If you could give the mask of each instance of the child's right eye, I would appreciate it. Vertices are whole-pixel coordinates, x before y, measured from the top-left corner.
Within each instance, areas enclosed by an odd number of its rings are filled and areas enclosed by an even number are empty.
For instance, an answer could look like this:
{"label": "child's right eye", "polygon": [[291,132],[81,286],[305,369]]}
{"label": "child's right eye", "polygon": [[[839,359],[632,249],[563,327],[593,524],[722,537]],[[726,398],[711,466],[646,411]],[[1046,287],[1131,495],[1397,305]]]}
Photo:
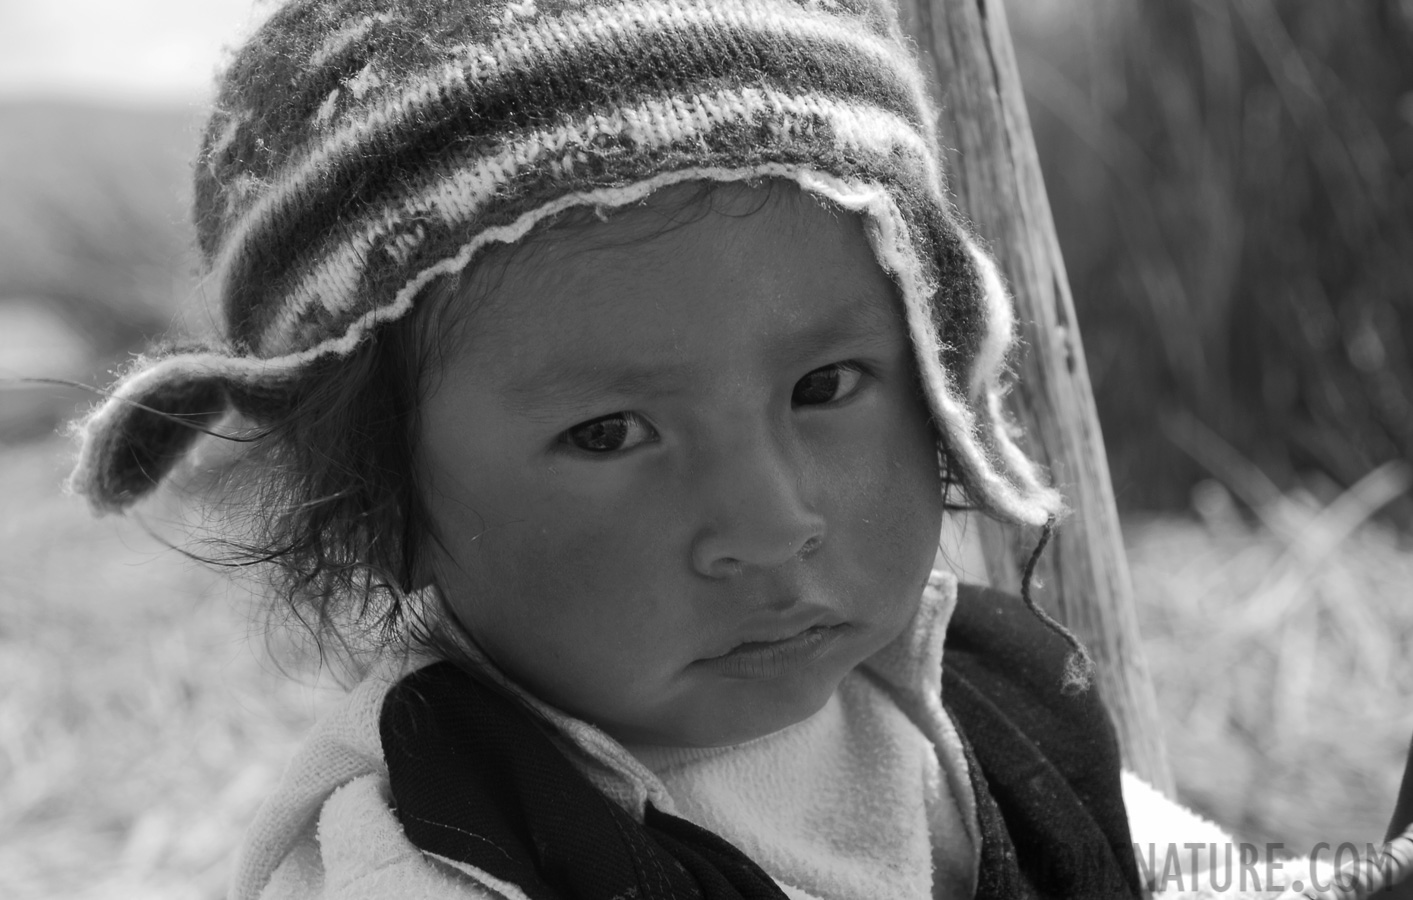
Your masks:
{"label": "child's right eye", "polygon": [[609,453],[626,450],[656,440],[657,434],[645,420],[630,412],[618,412],[584,422],[572,427],[561,434],[560,443],[566,444],[586,453]]}

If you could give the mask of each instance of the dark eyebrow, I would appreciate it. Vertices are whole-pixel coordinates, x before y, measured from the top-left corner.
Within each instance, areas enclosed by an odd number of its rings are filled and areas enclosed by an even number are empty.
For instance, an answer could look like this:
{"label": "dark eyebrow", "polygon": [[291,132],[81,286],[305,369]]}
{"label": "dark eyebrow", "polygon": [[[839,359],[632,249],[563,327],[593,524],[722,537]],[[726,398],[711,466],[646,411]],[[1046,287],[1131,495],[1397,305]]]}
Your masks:
{"label": "dark eyebrow", "polygon": [[506,389],[508,404],[518,412],[532,418],[556,418],[562,409],[603,397],[670,393],[679,389],[691,376],[684,367],[667,363],[660,365],[647,364],[620,366],[609,363],[594,365],[575,360],[556,358],[529,375],[514,381]]}
{"label": "dark eyebrow", "polygon": [[[556,418],[563,409],[605,397],[663,395],[675,393],[704,374],[666,355],[660,360],[618,365],[612,361],[594,363],[572,358],[554,358],[533,372],[510,383],[504,391],[509,407],[531,418]],[[836,313],[804,330],[781,336],[770,349],[771,357],[787,361],[814,359],[841,345],[891,346],[899,337],[907,341],[907,326],[895,299],[889,297],[887,305],[861,302],[842,305]]]}
{"label": "dark eyebrow", "polygon": [[805,330],[782,337],[774,352],[782,359],[806,359],[818,356],[846,343],[882,344],[900,335],[906,340],[908,331],[901,304],[890,296],[885,304],[857,302],[844,305],[837,313]]}

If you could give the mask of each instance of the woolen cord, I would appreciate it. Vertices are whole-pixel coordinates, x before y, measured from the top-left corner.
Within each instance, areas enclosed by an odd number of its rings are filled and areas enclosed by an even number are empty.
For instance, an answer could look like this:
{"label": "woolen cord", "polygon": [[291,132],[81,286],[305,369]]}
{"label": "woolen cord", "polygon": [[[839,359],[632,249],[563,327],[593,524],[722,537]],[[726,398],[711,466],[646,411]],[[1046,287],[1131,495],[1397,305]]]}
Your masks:
{"label": "woolen cord", "polygon": [[405,316],[428,286],[467,267],[488,244],[513,242],[572,206],[617,209],[676,183],[790,181],[820,200],[863,218],[876,258],[898,286],[925,391],[943,443],[972,502],[1001,519],[1041,526],[1064,505],[1015,446],[999,402],[1014,330],[1013,312],[995,265],[966,230],[949,201],[925,83],[887,0],[520,0],[290,0],[253,35],[224,72],[196,168],[195,215],[207,289],[220,296],[224,331],[209,347],[140,358],[80,427],[83,446],[71,483],[98,511],[120,511],[150,492],[233,402],[258,396],[261,411],[277,410],[315,362],[348,355],[381,324]]}

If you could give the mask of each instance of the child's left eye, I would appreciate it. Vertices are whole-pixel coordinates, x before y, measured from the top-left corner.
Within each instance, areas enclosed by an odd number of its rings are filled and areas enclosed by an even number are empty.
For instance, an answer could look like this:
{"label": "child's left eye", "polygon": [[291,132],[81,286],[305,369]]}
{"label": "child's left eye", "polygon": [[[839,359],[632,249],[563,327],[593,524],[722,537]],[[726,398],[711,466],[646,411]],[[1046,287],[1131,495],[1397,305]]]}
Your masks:
{"label": "child's left eye", "polygon": [[855,391],[862,377],[862,371],[856,366],[849,363],[836,363],[816,369],[808,373],[797,382],[792,393],[792,403],[797,406],[820,405],[843,399]]}
{"label": "child's left eye", "polygon": [[618,412],[581,423],[560,434],[560,442],[583,452],[594,454],[605,454],[629,449],[656,439],[656,433],[646,421],[631,412]]}

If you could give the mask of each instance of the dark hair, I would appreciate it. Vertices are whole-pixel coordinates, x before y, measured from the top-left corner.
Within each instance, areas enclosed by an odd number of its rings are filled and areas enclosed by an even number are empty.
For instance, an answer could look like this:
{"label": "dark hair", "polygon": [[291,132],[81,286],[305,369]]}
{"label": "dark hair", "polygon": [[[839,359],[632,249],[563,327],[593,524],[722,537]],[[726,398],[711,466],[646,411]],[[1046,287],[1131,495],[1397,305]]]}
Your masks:
{"label": "dark hair", "polygon": [[269,614],[302,625],[322,659],[332,641],[349,661],[361,652],[403,643],[411,630],[423,627],[409,605],[424,568],[421,556],[433,532],[418,484],[415,449],[421,398],[447,346],[443,326],[459,281],[448,277],[425,289],[413,313],[379,328],[349,355],[317,361],[281,396],[231,396],[240,448],[202,493],[223,523],[205,541],[204,561],[250,570],[274,600]]}

